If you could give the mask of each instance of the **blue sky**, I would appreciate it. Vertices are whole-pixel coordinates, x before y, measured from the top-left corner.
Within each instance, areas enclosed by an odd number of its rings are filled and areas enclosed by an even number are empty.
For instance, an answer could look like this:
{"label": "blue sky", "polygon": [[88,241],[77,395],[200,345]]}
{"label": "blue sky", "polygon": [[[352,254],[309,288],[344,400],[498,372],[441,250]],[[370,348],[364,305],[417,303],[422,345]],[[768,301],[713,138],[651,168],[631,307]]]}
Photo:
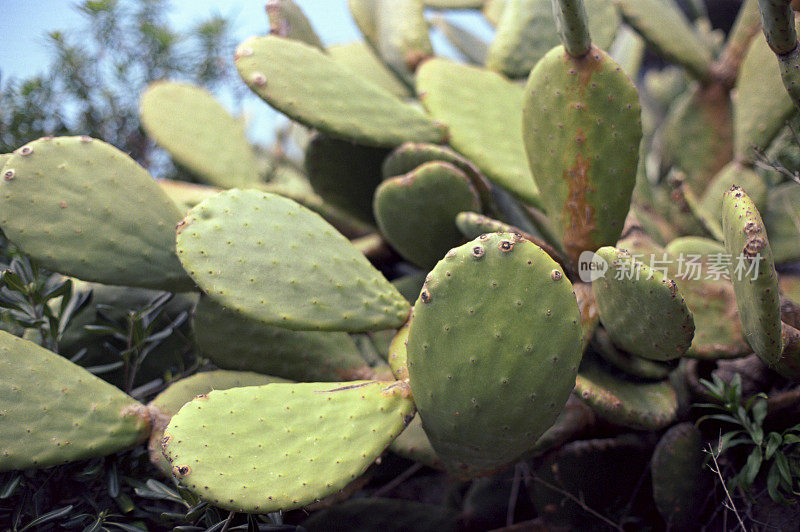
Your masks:
{"label": "blue sky", "polygon": [[[11,77],[27,77],[43,71],[49,62],[45,36],[49,31],[74,29],[80,25],[81,17],[74,8],[78,0],[0,0],[0,69],[3,79]],[[171,0],[169,14],[172,22],[177,29],[187,28],[212,14],[220,13],[233,21],[236,40],[241,41],[254,34],[265,34],[268,30],[268,23],[264,10],[265,0]],[[350,42],[360,39],[360,35],[349,13],[346,0],[296,0],[310,19],[312,24],[326,45]],[[255,141],[268,142],[271,138],[271,133],[280,118],[260,101],[251,98],[243,103],[243,110],[251,126],[251,136]],[[491,32],[478,13],[454,12],[448,15],[450,19],[474,30],[487,39]],[[452,53],[443,39],[434,33],[432,37],[438,53],[448,55]],[[223,104],[232,107],[232,100],[221,94]]]}

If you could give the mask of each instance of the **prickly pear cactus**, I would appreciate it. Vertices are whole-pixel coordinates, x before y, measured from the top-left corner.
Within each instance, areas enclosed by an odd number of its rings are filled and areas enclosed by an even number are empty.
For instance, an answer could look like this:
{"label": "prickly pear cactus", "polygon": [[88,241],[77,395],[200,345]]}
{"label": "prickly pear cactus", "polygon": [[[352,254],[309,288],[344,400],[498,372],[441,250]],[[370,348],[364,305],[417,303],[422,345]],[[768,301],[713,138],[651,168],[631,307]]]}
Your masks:
{"label": "prickly pear cactus", "polygon": [[[452,472],[465,477],[488,473],[510,463],[530,448],[538,437],[554,422],[572,390],[580,356],[580,317],[571,284],[560,267],[537,246],[513,234],[497,233],[481,237],[451,251],[432,270],[416,304],[407,342],[409,380],[424,428],[437,454]],[[523,409],[508,409],[509,404],[529,405]]]}
{"label": "prickly pear cactus", "polygon": [[637,90],[630,79],[605,52],[595,47],[586,50],[578,57],[573,56],[563,47],[556,47],[546,54],[534,67],[528,79],[523,110],[523,130],[525,147],[533,176],[542,192],[541,198],[553,227],[568,257],[576,263],[581,252],[616,243],[627,215],[634,185],[642,130]]}
{"label": "prickly pear cactus", "polygon": [[367,381],[340,383],[273,384],[213,391],[188,403],[173,417],[165,431],[162,446],[174,474],[184,487],[215,505],[236,511],[264,513],[301,507],[334,493],[361,474],[402,430],[412,417],[414,406],[407,393],[407,386]]}

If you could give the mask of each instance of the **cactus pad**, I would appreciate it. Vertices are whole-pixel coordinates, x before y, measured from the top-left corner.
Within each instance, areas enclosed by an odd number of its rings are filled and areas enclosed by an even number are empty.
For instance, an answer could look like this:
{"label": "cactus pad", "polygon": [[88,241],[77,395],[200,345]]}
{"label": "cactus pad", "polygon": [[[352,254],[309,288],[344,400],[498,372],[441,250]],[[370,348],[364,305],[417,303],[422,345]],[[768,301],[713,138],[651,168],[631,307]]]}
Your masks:
{"label": "cactus pad", "polygon": [[381,168],[383,160],[388,152],[383,149],[364,146],[332,138],[318,133],[310,141],[306,149],[304,164],[309,180],[315,192],[327,202],[365,223],[374,225],[372,202],[375,189],[381,182]]}
{"label": "cactus pad", "polygon": [[349,334],[338,332],[297,331],[267,325],[227,310],[206,296],[199,301],[194,311],[192,325],[197,342],[198,350],[221,368],[252,371],[298,381],[339,381],[372,378],[372,370],[360,354]]}
{"label": "cactus pad", "polygon": [[616,243],[627,215],[635,182],[641,136],[640,108],[636,88],[628,77],[606,53],[594,47],[582,58],[573,58],[561,47],[556,47],[540,60],[532,71],[528,80],[523,114],[525,146],[532,173],[540,188],[545,209],[568,257],[576,263],[581,252]]}
{"label": "cactus pad", "polygon": [[763,220],[768,233],[775,262],[780,263],[796,260],[800,260],[800,186],[792,182],[786,182],[771,189],[768,196]]}
{"label": "cactus pad", "polygon": [[737,157],[750,159],[754,157],[753,146],[764,150],[779,133],[795,109],[791,98],[783,86],[780,76],[780,68],[762,33],[758,32],[747,51],[741,64],[736,84],[736,92],[733,102],[734,126],[734,147]]}
{"label": "cactus pad", "polygon": [[379,330],[399,327],[407,319],[409,304],[380,273],[339,233],[319,216],[291,200],[267,193],[253,190],[242,191],[233,189],[208,199],[191,210],[178,229],[177,242],[178,254],[185,268],[209,295],[228,308],[267,324],[298,330],[333,330],[352,331]]}
{"label": "cactus pad", "polygon": [[0,419],[3,427],[0,439],[0,471],[41,468],[92,457],[103,456],[134,446],[143,440],[150,431],[150,419],[144,406],[114,387],[64,358],[33,343],[0,330],[0,372],[3,376],[0,386]]}
{"label": "cactus pad", "polygon": [[331,46],[327,50],[328,54],[341,64],[352,71],[353,73],[378,86],[397,97],[403,99],[411,96],[409,88],[405,85],[376,57],[374,52],[364,41]]}
{"label": "cactus pad", "polygon": [[399,100],[391,94],[365,80],[319,50],[297,41],[270,36],[250,38],[237,48],[236,65],[240,75],[252,90],[273,107],[297,121],[336,137],[347,139],[364,145],[394,147],[406,141],[429,142],[442,142],[445,137],[445,131],[417,108]]}
{"label": "cactus pad", "polygon": [[412,313],[412,319],[399,329],[390,344],[388,354],[388,362],[392,370],[393,375],[399,380],[405,380],[409,378],[407,363],[407,345],[410,323],[413,318],[413,310]]}
{"label": "cactus pad", "polygon": [[161,81],[150,84],[140,98],[140,117],[146,132],[178,162],[208,184],[224,188],[252,187],[260,182],[255,154],[247,139],[243,122],[234,118],[205,89],[184,83]]}
{"label": "cactus pad", "polygon": [[706,493],[710,486],[704,473],[704,462],[705,458],[703,437],[695,425],[689,422],[684,422],[672,427],[664,434],[654,450],[651,462],[653,498],[659,511],[671,530],[691,530],[696,526]]}
{"label": "cactus pad", "polygon": [[424,5],[422,0],[349,0],[351,12],[355,21],[365,38],[375,50],[384,63],[409,84],[413,83],[413,75],[420,63],[434,54],[429,37],[428,24],[424,16]]}
{"label": "cactus pad", "polygon": [[153,420],[153,425],[148,444],[148,448],[151,462],[167,475],[171,475],[171,467],[163,455],[161,448],[161,440],[163,436],[163,432],[172,416],[178,412],[182,406],[201,394],[206,394],[213,390],[222,390],[246,386],[257,386],[277,382],[287,382],[282,379],[256,373],[239,371],[215,370],[195,374],[189,377],[176,381],[155,397],[148,405],[148,409]]}
{"label": "cactus pad", "polygon": [[673,423],[677,414],[677,397],[675,391],[667,380],[654,383],[637,383],[618,376],[602,367],[597,361],[591,358],[584,358],[576,380],[575,393],[601,417],[615,424],[639,430],[658,430]]}
{"label": "cactus pad", "polygon": [[693,317],[673,280],[666,277],[662,271],[650,267],[632,257],[628,252],[610,247],[603,247],[595,254],[609,265],[606,274],[591,282],[600,319],[608,333],[617,345],[632,354],[657,361],[673,360],[683,355],[691,344],[695,329]]}
{"label": "cactus pad", "polygon": [[6,236],[26,253],[49,269],[85,280],[112,284],[181,291],[190,290],[195,286],[182,269],[175,255],[174,229],[182,214],[145,170],[124,153],[104,142],[86,137],[45,137],[19,148],[7,162],[0,185],[1,226]]}
{"label": "cactus pad", "polygon": [[270,34],[282,37],[298,40],[324,51],[324,46],[312,26],[310,22],[299,6],[292,0],[268,0],[266,4],[266,11],[269,19],[270,27]]}
{"label": "cactus pad", "polygon": [[437,119],[447,125],[450,133],[449,142],[456,150],[475,163],[492,182],[524,201],[535,205],[539,205],[539,191],[531,175],[526,161],[521,134],[522,123],[519,111],[523,102],[523,90],[499,75],[480,68],[462,65],[445,59],[435,58],[424,63],[418,71],[416,87],[424,106]]}
{"label": "cactus pad", "polygon": [[[449,163],[434,161],[422,165],[408,174],[387,179],[376,189],[374,200],[374,214],[381,232],[392,247],[409,261],[425,269],[431,269],[449,249],[464,241],[454,221],[459,212],[481,209],[477,193],[464,173]],[[410,218],[407,213],[415,213]]]}
{"label": "cactus pad", "polygon": [[413,415],[413,403],[407,396],[407,387],[376,382],[363,381],[344,383],[275,384],[213,391],[187,404],[170,421],[162,441],[164,453],[172,465],[173,473],[187,489],[202,499],[222,508],[251,513],[265,513],[302,507],[340,490],[364,471],[403,429]]}
{"label": "cactus pad", "polygon": [[[781,319],[778,283],[771,250],[766,231],[759,212],[744,190],[733,186],[724,196],[722,221],[726,251],[731,257],[732,270],[731,276],[744,335],[751,348],[767,365],[774,366],[780,358],[783,350],[781,334]],[[744,267],[739,272],[735,269],[740,265]],[[751,265],[754,271],[748,274]]]}
{"label": "cactus pad", "polygon": [[[540,435],[553,424],[571,392],[580,356],[580,316],[571,284],[559,266],[537,246],[512,234],[497,233],[484,236],[449,252],[431,272],[415,307],[407,345],[410,382],[425,430],[437,454],[451,471],[463,477],[485,474],[510,463],[529,449]],[[527,408],[507,408],[511,404],[528,404]]]}
{"label": "cactus pad", "polygon": [[709,80],[711,70],[712,54],[673,0],[615,0],[625,21],[637,31],[658,53],[669,61],[682,65],[698,80]]}

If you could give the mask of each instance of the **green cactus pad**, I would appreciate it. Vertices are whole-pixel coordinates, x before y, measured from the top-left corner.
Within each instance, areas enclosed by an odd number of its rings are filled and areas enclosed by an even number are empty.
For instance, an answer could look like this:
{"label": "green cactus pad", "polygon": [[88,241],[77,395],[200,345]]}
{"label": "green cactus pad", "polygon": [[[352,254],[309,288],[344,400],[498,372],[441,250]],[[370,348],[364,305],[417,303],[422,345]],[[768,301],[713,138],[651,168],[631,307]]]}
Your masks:
{"label": "green cactus pad", "polygon": [[[743,270],[740,275],[734,271],[730,272],[745,338],[752,349],[767,365],[774,366],[780,358],[783,350],[781,335],[781,319],[778,283],[771,250],[766,231],[759,212],[751,200],[744,191],[733,186],[724,196],[722,221],[726,251],[731,257],[731,264],[734,269],[741,263]],[[757,267],[757,272],[746,273],[750,266]]]}
{"label": "green cactus pad", "polygon": [[384,149],[364,146],[332,138],[318,133],[310,140],[305,153],[305,168],[314,191],[327,202],[339,208],[363,222],[374,225],[372,202],[375,189],[382,181],[381,168],[383,160],[389,152]]}
{"label": "green cactus pad", "polygon": [[478,193],[482,203],[486,206],[493,206],[494,202],[493,195],[489,182],[479,169],[469,160],[445,146],[409,142],[402,145],[391,152],[383,162],[382,173],[384,179],[400,175],[404,175],[414,170],[419,166],[427,162],[440,161],[448,163],[456,167],[466,175]]}
{"label": "green cactus pad", "polygon": [[478,65],[483,65],[485,62],[489,45],[481,38],[461,25],[452,22],[445,17],[435,16],[431,20],[432,26],[440,31],[454,48],[465,58],[467,63]]}
{"label": "green cactus pad", "polygon": [[734,131],[734,147],[737,157],[750,159],[754,158],[753,146],[765,150],[783,128],[795,109],[791,98],[783,87],[780,76],[780,68],[762,33],[758,32],[748,49],[741,64],[736,84],[736,92],[733,101]]}
{"label": "green cactus pad", "polygon": [[525,156],[521,133],[522,123],[519,111],[523,102],[523,90],[499,75],[480,68],[463,65],[442,58],[434,58],[424,63],[418,71],[416,87],[425,108],[437,119],[447,125],[450,133],[449,142],[456,150],[475,163],[493,183],[532,205],[540,205],[539,191],[530,173]]}
{"label": "green cactus pad", "polygon": [[[391,178],[382,182],[375,192],[374,203],[374,214],[382,234],[392,247],[409,261],[425,269],[431,269],[449,249],[464,241],[454,221],[459,212],[480,209],[480,201],[474,188],[464,173],[449,163],[433,161],[422,165],[408,174]],[[410,218],[408,213],[415,213]]]}
{"label": "green cactus pad", "polygon": [[325,50],[323,44],[310,22],[299,6],[292,0],[268,0],[266,4],[266,11],[269,19],[270,27],[270,34],[278,36],[297,40],[315,47],[321,50]]}
{"label": "green cactus pad", "polygon": [[418,65],[434,53],[429,37],[428,24],[424,17],[424,5],[422,0],[349,0],[350,11],[355,22],[362,34],[386,65],[409,84],[413,84],[413,75]]}
{"label": "green cactus pad", "polygon": [[800,184],[789,182],[775,187],[769,192],[764,217],[764,221],[770,241],[775,262],[780,263],[796,260],[800,260]]}
{"label": "green cactus pad", "polygon": [[180,291],[192,290],[195,285],[185,273],[175,255],[174,229],[182,214],[146,171],[125,154],[107,143],[87,137],[45,137],[19,148],[7,162],[0,183],[0,224],[5,235],[23,251],[49,269],[88,281]]}
{"label": "green cactus pad", "polygon": [[332,58],[314,48],[297,41],[271,36],[250,38],[237,48],[236,65],[240,75],[252,90],[273,107],[295,120],[333,136],[350,140],[364,145],[394,147],[407,141],[442,143],[446,135],[444,128],[436,124],[415,106],[403,102],[384,90],[359,76]]}
{"label": "green cactus pad", "polygon": [[182,406],[201,394],[206,394],[214,390],[222,390],[246,386],[257,386],[277,382],[287,382],[283,379],[257,373],[238,371],[216,370],[199,373],[173,383],[151,401],[148,405],[148,409],[153,420],[153,425],[148,444],[148,448],[151,462],[167,475],[171,475],[171,467],[164,456],[161,449],[161,440],[163,436],[163,432],[172,416],[178,412]]}
{"label": "green cactus pad", "polygon": [[265,513],[302,507],[340,490],[362,473],[403,429],[412,416],[414,408],[406,387],[369,381],[338,383],[270,384],[263,386],[216,390],[185,405],[170,421],[162,441],[164,453],[172,465],[173,473],[187,489],[205,501],[222,508],[250,513]]}
{"label": "green cactus pad", "polygon": [[389,449],[400,456],[415,461],[432,468],[437,469],[444,469],[444,466],[436,454],[423,428],[421,420],[418,413],[403,431],[391,444]]}
{"label": "green cactus pad", "polygon": [[723,265],[726,252],[724,245],[714,240],[698,237],[682,237],[674,240],[667,245],[666,251],[671,260],[668,273],[675,281],[695,321],[695,333],[686,356],[694,358],[711,359],[735,358],[747,354],[750,350],[744,338],[736,304],[733,286],[726,277],[728,273],[726,267],[721,270],[713,264]]}
{"label": "green cactus pad", "polygon": [[347,333],[337,332],[297,331],[266,325],[227,310],[209,298],[203,297],[194,310],[192,325],[199,351],[221,368],[252,371],[298,381],[339,381],[372,378],[372,370],[360,354],[354,342]]}
{"label": "green cactus pad", "polygon": [[351,332],[396,328],[403,324],[409,313],[408,303],[348,240],[315,213],[286,198],[253,190],[240,191],[233,189],[208,199],[191,210],[178,229],[177,248],[180,259],[187,271],[210,296],[228,308],[270,325],[299,330],[338,330]]}
{"label": "green cactus pad", "polygon": [[652,360],[665,361],[676,359],[683,355],[691,344],[695,329],[693,317],[673,280],[666,277],[662,271],[654,269],[632,257],[628,252],[611,247],[603,247],[595,254],[609,265],[606,274],[593,281],[592,286],[600,319],[608,333],[618,346],[632,354]]}
{"label": "green cactus pad", "polygon": [[635,182],[641,136],[640,108],[636,88],[628,77],[605,52],[595,48],[581,58],[571,58],[561,46],[550,51],[533,69],[528,80],[523,115],[525,145],[531,170],[541,189],[546,211],[568,257],[576,263],[581,252],[616,243],[621,233],[628,211]]}
{"label": "green cactus pad", "polygon": [[668,363],[651,360],[628,353],[619,349],[605,330],[600,329],[595,332],[593,346],[596,353],[610,365],[630,376],[645,380],[662,380],[668,377],[670,372],[676,365]]}
{"label": "green cactus pad", "polygon": [[183,181],[178,181],[166,179],[158,179],[157,182],[162,190],[178,207],[181,212],[187,212],[196,205],[204,200],[221,192],[221,188],[200,185]]}
{"label": "green cactus pad", "polygon": [[708,185],[698,205],[699,209],[718,224],[722,217],[723,194],[733,186],[737,185],[744,189],[759,209],[763,209],[766,204],[767,194],[767,187],[762,177],[750,167],[744,165],[737,161],[732,161],[725,166],[713,179]]}
{"label": "green cactus pad", "polygon": [[625,21],[637,31],[652,47],[659,54],[670,62],[680,64],[693,76],[701,81],[710,79],[712,62],[713,58],[709,49],[673,0],[615,0]]}
{"label": "green cactus pad", "polygon": [[[437,454],[451,471],[463,477],[485,474],[510,463],[529,449],[540,435],[553,424],[571,392],[580,356],[580,317],[572,286],[559,266],[537,246],[512,234],[496,233],[482,237],[449,252],[432,271],[415,306],[407,345],[410,382],[425,430]],[[528,404],[527,408],[507,408],[511,404]]]}
{"label": "green cactus pad", "polygon": [[575,394],[585,402],[601,417],[615,424],[639,430],[659,430],[673,423],[677,414],[677,397],[675,391],[667,380],[654,383],[637,383],[617,376],[604,368],[593,358],[584,357],[576,381]]}
{"label": "green cactus pad", "polygon": [[416,532],[455,532],[459,530],[458,521],[458,512],[445,506],[428,504],[407,500],[369,497],[349,500],[326,509],[312,515],[302,523],[302,528],[310,532],[339,532],[348,530],[364,532],[406,532],[412,530]]}
{"label": "green cactus pad", "polygon": [[0,386],[0,418],[3,428],[0,438],[0,471],[42,468],[87,458],[107,455],[136,445],[146,437],[150,429],[150,419],[144,406],[114,387],[64,358],[33,343],[16,337],[4,331],[0,331],[0,372],[3,376]]}
{"label": "green cactus pad", "polygon": [[401,380],[405,380],[409,378],[407,363],[407,343],[411,319],[405,325],[398,330],[390,344],[388,354],[388,362],[396,379]]}
{"label": "green cactus pad", "polygon": [[666,522],[669,529],[678,531],[692,530],[696,527],[706,494],[710,486],[704,473],[704,462],[705,458],[703,437],[695,425],[689,422],[684,422],[670,428],[662,437],[654,450],[651,462],[653,498],[659,511]]}
{"label": "green cactus pad", "polygon": [[677,167],[686,174],[686,180],[695,194],[700,195],[712,179],[731,159],[733,155],[731,108],[729,97],[723,88],[715,84],[707,86],[694,85],[673,103],[661,128],[663,157],[662,164],[666,167]]}
{"label": "green cactus pad", "polygon": [[158,81],[149,85],[142,95],[140,101],[140,118],[145,131],[178,162],[208,184],[224,188],[252,187],[260,182],[256,157],[246,137],[244,122],[231,116],[213,96],[204,89],[188,84],[169,81]]}
{"label": "green cactus pad", "polygon": [[[497,71],[511,78],[520,78],[527,77],[534,65],[551,49],[561,43],[553,16],[553,8],[551,0],[509,0],[498,23],[496,36],[490,47],[486,62],[487,68]],[[599,48],[606,50],[612,43],[620,21],[618,13],[611,0],[596,0],[591,2],[591,7],[587,12],[589,30],[595,45]]]}
{"label": "green cactus pad", "polygon": [[361,41],[347,44],[330,46],[327,51],[330,56],[357,75],[399,98],[403,99],[411,97],[411,92],[376,56],[373,50],[365,42]]}

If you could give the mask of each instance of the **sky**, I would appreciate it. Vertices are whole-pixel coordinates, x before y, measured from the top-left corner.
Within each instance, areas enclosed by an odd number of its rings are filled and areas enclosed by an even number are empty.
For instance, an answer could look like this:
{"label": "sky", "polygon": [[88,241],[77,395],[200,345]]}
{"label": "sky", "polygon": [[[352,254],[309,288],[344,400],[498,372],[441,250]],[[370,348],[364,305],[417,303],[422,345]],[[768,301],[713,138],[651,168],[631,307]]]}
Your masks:
{"label": "sky", "polygon": [[[3,80],[12,77],[23,78],[42,72],[49,62],[45,36],[48,32],[79,27],[82,18],[73,7],[78,0],[0,0],[0,72]],[[268,21],[264,11],[265,0],[170,0],[169,16],[176,29],[185,29],[213,14],[221,14],[232,20],[236,38],[239,42],[252,35],[268,33]],[[360,39],[360,35],[349,13],[346,0],[294,0],[305,12],[325,45],[344,43]],[[258,142],[269,142],[276,127],[282,119],[265,104],[254,99],[243,102],[243,111],[250,125],[251,140]],[[492,31],[477,13],[455,12],[447,15],[452,21],[468,27],[486,39]],[[432,38],[435,49],[442,55],[453,55],[452,50],[440,35],[433,31]],[[221,94],[220,100],[233,111],[233,99]]]}

